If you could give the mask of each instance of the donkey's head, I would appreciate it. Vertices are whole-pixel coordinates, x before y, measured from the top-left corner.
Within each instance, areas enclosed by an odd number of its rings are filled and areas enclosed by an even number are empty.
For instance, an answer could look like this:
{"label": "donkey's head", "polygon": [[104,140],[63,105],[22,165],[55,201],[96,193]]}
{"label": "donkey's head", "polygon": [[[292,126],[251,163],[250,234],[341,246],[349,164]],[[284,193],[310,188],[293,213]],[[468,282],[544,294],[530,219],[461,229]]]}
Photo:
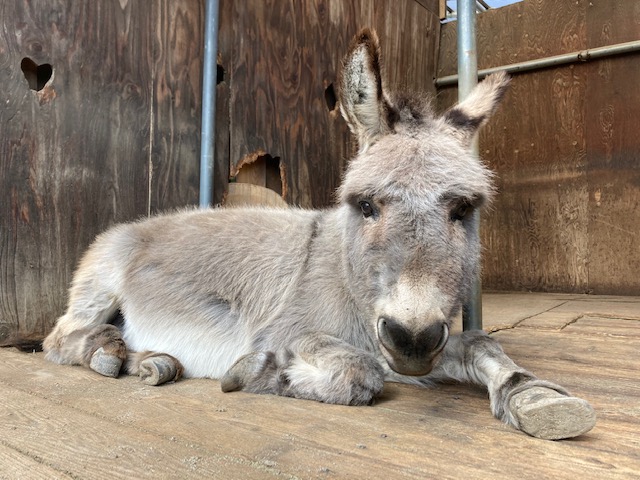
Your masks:
{"label": "donkey's head", "polygon": [[339,101],[342,114],[359,143],[359,153],[350,163],[339,191],[340,210],[343,216],[344,255],[351,292],[360,303],[359,308],[370,315],[370,329],[391,369],[401,374],[420,375],[428,373],[448,340],[450,326],[478,271],[480,249],[475,212],[488,202],[492,194],[491,174],[472,153],[471,146],[479,128],[492,114],[505,91],[509,79],[503,74],[493,75],[476,87],[468,98],[439,117],[434,117],[426,103],[418,98],[394,98],[385,92],[382,85],[378,39],[375,33],[365,29],[356,36],[344,61],[339,81]]}

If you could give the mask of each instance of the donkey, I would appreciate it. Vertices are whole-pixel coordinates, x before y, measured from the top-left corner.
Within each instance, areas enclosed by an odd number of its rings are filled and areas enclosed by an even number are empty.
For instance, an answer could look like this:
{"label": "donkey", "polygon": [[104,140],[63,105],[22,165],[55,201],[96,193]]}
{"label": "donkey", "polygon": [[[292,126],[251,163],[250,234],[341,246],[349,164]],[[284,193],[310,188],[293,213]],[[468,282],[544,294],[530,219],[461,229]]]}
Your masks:
{"label": "donkey", "polygon": [[[596,424],[593,408],[585,401],[515,365],[494,339],[479,330],[450,335],[451,326],[479,268],[480,247],[474,212],[488,203],[493,193],[491,173],[470,151],[476,133],[495,110],[510,80],[503,74],[495,74],[479,84],[469,97],[437,118],[421,98],[392,97],[383,89],[378,37],[366,28],[353,39],[338,76],[340,111],[358,141],[359,151],[346,170],[335,207],[327,210],[247,208],[226,208],[181,211],[114,227],[96,238],[75,272],[67,310],[43,344],[47,359],[56,363],[84,365],[103,375],[117,377],[122,370],[153,386],[178,379],[182,376],[220,379],[223,392],[239,390],[350,405],[369,405],[382,391],[385,380],[428,386],[444,379],[486,385],[493,415],[532,436],[548,439],[570,438],[587,432]],[[122,315],[118,326],[112,320],[119,309]]]}

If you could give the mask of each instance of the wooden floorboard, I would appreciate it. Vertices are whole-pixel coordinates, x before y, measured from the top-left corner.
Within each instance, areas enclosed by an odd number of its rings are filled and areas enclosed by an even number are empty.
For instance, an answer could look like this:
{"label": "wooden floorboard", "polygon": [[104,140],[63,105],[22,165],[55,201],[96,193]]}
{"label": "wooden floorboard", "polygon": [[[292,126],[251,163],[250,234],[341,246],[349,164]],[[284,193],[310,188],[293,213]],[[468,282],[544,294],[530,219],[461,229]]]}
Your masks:
{"label": "wooden floorboard", "polygon": [[[3,348],[0,355],[0,479],[37,478],[210,478],[233,479],[291,478],[341,478],[392,479],[399,478],[530,479],[549,478],[612,479],[640,478],[640,301],[607,297],[603,308],[591,297],[586,301],[579,296],[525,295],[489,297],[485,304],[485,317],[500,318],[493,334],[516,361],[543,378],[555,381],[591,402],[598,414],[598,423],[591,432],[574,440],[554,442],[533,439],[504,425],[491,416],[485,391],[469,385],[444,385],[429,389],[388,383],[381,399],[373,407],[345,407],[285,398],[237,393],[223,394],[216,380],[187,380],[160,387],[145,386],[132,377],[108,379],[82,368],[55,365],[45,362],[41,353],[29,354]],[[575,315],[573,322],[553,324],[548,317],[557,309],[558,316]]]}

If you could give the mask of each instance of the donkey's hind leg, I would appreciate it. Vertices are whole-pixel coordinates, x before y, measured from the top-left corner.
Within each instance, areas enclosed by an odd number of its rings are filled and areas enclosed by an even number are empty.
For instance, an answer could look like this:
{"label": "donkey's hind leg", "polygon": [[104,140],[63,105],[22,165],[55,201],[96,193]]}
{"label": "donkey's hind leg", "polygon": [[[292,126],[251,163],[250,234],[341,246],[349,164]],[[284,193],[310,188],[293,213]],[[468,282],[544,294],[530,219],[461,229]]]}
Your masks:
{"label": "donkey's hind leg", "polygon": [[434,380],[454,379],[460,381],[470,381],[488,387],[492,411],[496,417],[534,437],[553,440],[574,437],[590,431],[595,424],[595,411],[585,400],[572,396],[563,388],[553,383],[537,379],[533,374],[518,366],[506,355],[497,341],[481,331],[469,331],[451,337],[444,351],[440,363],[427,378]]}
{"label": "donkey's hind leg", "polygon": [[142,352],[129,352],[127,357],[126,368],[127,372],[131,375],[138,375],[143,383],[154,386],[163,384],[169,382],[179,380],[183,373],[184,369],[181,363],[173,356],[166,354],[147,351]]}
{"label": "donkey's hind leg", "polygon": [[49,336],[45,341],[46,359],[62,364],[81,365],[87,367],[105,376],[114,377],[118,376],[122,365],[126,357],[126,347],[118,328],[109,324],[103,324],[90,328],[81,328],[61,337],[55,337]]}

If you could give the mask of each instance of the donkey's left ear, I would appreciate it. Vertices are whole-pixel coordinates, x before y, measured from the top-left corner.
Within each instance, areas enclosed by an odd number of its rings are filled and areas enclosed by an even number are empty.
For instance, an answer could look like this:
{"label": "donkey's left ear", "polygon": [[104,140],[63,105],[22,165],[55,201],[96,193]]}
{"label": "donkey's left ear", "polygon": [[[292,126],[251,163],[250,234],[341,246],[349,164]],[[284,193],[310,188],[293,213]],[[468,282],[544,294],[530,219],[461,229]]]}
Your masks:
{"label": "donkey's left ear", "polygon": [[377,137],[390,131],[389,120],[392,108],[388,99],[383,90],[381,74],[379,40],[374,30],[363,29],[353,39],[338,76],[338,87],[340,110],[352,132],[358,139],[360,150],[365,150]]}
{"label": "donkey's left ear", "polygon": [[454,128],[454,133],[463,140],[465,144],[470,145],[475,135],[479,129],[491,116],[496,110],[506,91],[510,81],[510,77],[504,72],[499,72],[488,77],[476,86],[469,95],[463,101],[446,111],[444,115],[444,119],[447,124]]}

